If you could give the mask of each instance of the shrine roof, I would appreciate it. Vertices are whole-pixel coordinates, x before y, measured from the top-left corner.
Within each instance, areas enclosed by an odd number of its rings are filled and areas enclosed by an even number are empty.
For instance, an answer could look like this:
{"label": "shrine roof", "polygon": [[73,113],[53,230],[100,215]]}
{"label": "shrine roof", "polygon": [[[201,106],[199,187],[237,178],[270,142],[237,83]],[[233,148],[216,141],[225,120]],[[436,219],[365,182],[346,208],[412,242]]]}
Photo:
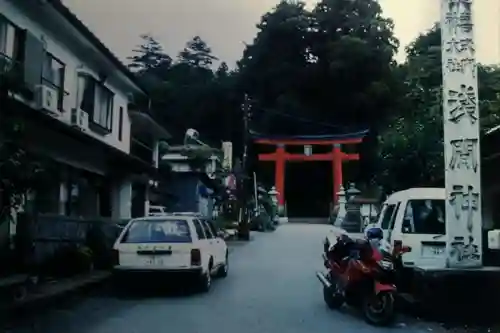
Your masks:
{"label": "shrine roof", "polygon": [[270,135],[258,134],[252,133],[252,138],[258,140],[288,140],[286,141],[295,140],[299,141],[302,140],[325,140],[323,141],[331,140],[348,139],[352,139],[363,138],[370,131],[368,129],[364,130],[355,132],[338,134],[314,135],[298,135],[294,136],[286,135],[275,135],[277,136]]}

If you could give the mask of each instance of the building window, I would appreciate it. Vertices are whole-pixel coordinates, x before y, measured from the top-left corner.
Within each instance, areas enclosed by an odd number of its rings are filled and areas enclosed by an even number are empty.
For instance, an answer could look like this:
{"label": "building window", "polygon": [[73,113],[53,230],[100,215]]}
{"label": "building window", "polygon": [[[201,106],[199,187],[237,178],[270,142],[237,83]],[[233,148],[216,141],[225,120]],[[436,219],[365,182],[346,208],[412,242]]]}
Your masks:
{"label": "building window", "polygon": [[118,127],[119,125],[118,137],[119,141],[122,141],[123,137],[123,107],[120,107],[119,110],[119,120]]}
{"label": "building window", "polygon": [[64,90],[65,64],[51,54],[46,52],[43,63],[42,76],[42,82],[54,88],[57,92],[58,109],[63,112],[63,104],[65,91]]}
{"label": "building window", "polygon": [[96,85],[96,90],[97,102],[95,106],[94,111],[92,118],[93,122],[108,130],[112,130],[112,123],[113,99],[113,95],[110,90],[101,85]]}
{"label": "building window", "polygon": [[101,129],[110,134],[112,130],[113,102],[114,96],[112,92],[92,77],[84,74],[78,76],[78,107],[82,110],[89,114],[90,125],[95,124]]}
{"label": "building window", "polygon": [[0,53],[5,56],[11,59],[15,59],[16,40],[17,28],[12,24],[4,18],[0,16]]}
{"label": "building window", "polygon": [[16,26],[0,14],[0,71],[9,70],[11,65],[13,65],[13,61],[20,63],[23,58],[23,43],[24,45],[23,31]]}

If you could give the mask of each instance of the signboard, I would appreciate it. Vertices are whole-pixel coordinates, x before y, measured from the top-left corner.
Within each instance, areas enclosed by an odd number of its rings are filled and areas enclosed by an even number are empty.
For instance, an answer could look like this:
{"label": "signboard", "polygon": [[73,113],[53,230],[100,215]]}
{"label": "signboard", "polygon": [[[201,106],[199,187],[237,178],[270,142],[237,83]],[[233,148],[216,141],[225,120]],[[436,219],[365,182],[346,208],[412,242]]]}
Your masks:
{"label": "signboard", "polygon": [[232,148],[232,142],[223,142],[222,144],[222,148],[224,156],[222,165],[223,167],[224,168],[230,170],[232,169],[232,159],[233,155]]}
{"label": "signboard", "polygon": [[312,145],[304,145],[304,155],[309,156],[313,155],[312,154]]}
{"label": "signboard", "polygon": [[482,230],[479,122],[477,71],[473,30],[472,11],[472,0],[441,0],[442,60],[443,88],[442,94],[443,104],[446,205],[447,267],[477,267],[482,265],[482,241],[481,237]]}

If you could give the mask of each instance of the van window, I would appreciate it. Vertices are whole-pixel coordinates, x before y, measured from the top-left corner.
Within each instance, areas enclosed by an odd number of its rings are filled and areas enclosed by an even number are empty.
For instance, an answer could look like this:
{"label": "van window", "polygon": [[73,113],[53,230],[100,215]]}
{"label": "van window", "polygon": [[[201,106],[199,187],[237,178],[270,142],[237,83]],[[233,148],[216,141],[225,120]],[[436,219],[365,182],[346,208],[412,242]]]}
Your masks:
{"label": "van window", "polygon": [[391,217],[388,229],[391,230],[393,230],[395,226],[396,218],[397,215],[400,207],[401,206],[401,202],[398,202],[398,203]]}
{"label": "van window", "polygon": [[392,218],[395,212],[396,205],[394,204],[390,204],[392,205],[386,205],[383,210],[382,215],[383,213],[382,217],[381,228],[384,230],[388,230]]}
{"label": "van window", "polygon": [[412,200],[408,201],[405,212],[402,228],[402,233],[427,234],[437,234],[442,235],[446,233],[445,216],[445,200],[440,200],[422,199],[420,200]]}

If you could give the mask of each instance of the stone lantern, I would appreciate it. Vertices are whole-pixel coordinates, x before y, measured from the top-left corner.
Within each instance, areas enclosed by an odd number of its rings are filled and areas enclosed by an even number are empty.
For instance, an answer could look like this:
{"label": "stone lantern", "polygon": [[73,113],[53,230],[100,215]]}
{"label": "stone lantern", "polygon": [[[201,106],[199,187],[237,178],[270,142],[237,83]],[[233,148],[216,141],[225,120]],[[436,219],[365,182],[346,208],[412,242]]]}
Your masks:
{"label": "stone lantern", "polygon": [[279,212],[278,209],[278,198],[279,192],[277,191],[275,186],[273,186],[268,192],[268,194],[273,204],[273,211],[274,215],[273,217],[273,221],[278,219]]}
{"label": "stone lantern", "polygon": [[355,183],[351,183],[349,184],[349,188],[346,192],[347,196],[347,200],[350,200],[361,193],[362,192],[355,187]]}
{"label": "stone lantern", "polygon": [[354,183],[350,183],[349,188],[346,192],[347,196],[346,211],[346,219],[345,217],[342,224],[342,228],[349,232],[358,232],[362,229],[363,221],[361,214],[361,206],[359,201],[357,197],[361,194],[361,191],[356,188]]}
{"label": "stone lantern", "polygon": [[277,191],[275,186],[273,186],[268,192],[268,194],[270,197],[273,203],[273,205],[278,206],[278,198],[279,192]]}
{"label": "stone lantern", "polygon": [[347,213],[346,206],[347,202],[346,197],[346,193],[343,186],[341,184],[339,192],[337,192],[338,202],[339,207],[337,215],[334,224],[334,226],[339,227],[341,227],[343,221]]}

